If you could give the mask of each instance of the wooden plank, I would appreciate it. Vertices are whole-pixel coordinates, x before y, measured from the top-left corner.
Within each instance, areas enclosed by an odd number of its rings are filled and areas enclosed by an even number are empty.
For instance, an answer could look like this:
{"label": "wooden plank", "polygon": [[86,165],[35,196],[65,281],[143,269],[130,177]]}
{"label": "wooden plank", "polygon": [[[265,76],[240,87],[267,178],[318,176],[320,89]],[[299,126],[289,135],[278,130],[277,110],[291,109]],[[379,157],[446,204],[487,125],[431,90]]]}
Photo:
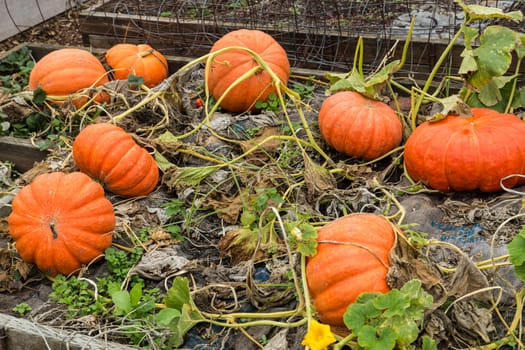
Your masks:
{"label": "wooden plank", "polygon": [[8,161],[14,163],[17,170],[21,172],[25,172],[33,167],[35,163],[41,161],[46,158],[47,152],[40,150],[27,139],[18,138],[7,136],[0,137],[0,161]]}
{"label": "wooden plank", "polygon": [[[50,52],[65,47],[63,46],[34,43],[29,44],[21,44],[9,52],[18,50],[22,47],[28,47],[33,53],[33,57],[37,60],[41,59],[46,54]],[[168,62],[169,70],[172,74],[185,65],[198,58],[199,57],[193,57],[175,56],[165,55]],[[294,67],[291,69],[292,74],[304,76],[312,76],[318,78],[323,78],[328,74],[333,72],[327,70],[303,68],[299,67]],[[95,48],[79,47],[87,50],[89,49],[92,53],[100,57],[104,54],[107,48]],[[103,36],[95,36],[90,39],[97,42],[105,43],[108,38]],[[118,42],[119,39],[115,37],[109,37],[109,42]],[[0,61],[2,58],[6,55],[0,55]],[[338,73],[344,73],[343,71]]]}
{"label": "wooden plank", "polygon": [[[263,30],[274,36],[287,52],[293,67],[331,71],[348,71],[352,68],[355,49],[359,36],[364,38],[364,50],[365,74],[378,68],[383,60],[397,41],[397,48],[389,61],[400,58],[402,49],[405,42],[408,29],[393,29],[386,35],[384,29],[375,33],[362,28],[358,34],[341,31],[325,30],[321,33],[307,31],[284,25],[277,30],[274,23],[238,24],[216,20],[168,18],[163,17],[104,12],[99,5],[95,5],[79,14],[82,19],[80,29],[83,35],[85,45],[97,47],[108,47],[119,42],[129,42],[136,43],[147,42],[166,55],[198,57],[207,53],[215,41],[227,32],[241,28],[250,28]],[[436,36],[426,30],[414,35],[409,46],[405,66],[396,76],[425,82],[429,74],[433,70],[442,54],[449,44],[449,39]],[[456,75],[462,62],[461,54],[463,47],[461,40],[454,46],[436,75],[435,82],[448,75]],[[520,72],[525,74],[525,65],[522,65]],[[510,71],[516,66],[514,62]]]}
{"label": "wooden plank", "polygon": [[[100,12],[93,8],[80,13],[82,19],[80,28],[84,38],[84,44],[96,47],[109,47],[118,42],[128,42],[132,43],[147,42],[166,55],[188,56],[197,57],[206,54],[216,40],[226,32],[240,28],[238,24],[225,22],[209,22],[193,20],[177,20],[159,17]],[[320,69],[331,71],[347,71],[351,69],[358,36],[349,36],[329,30],[321,35],[284,28],[279,30],[271,28],[261,28],[275,37],[288,53],[292,66],[303,68]],[[448,42],[433,38],[425,41],[413,40],[409,48],[405,73],[413,75],[415,79],[422,79],[432,70]],[[364,42],[364,60],[367,64],[368,71],[374,70],[398,40],[398,45],[391,59],[399,59],[406,38],[401,35],[392,35],[385,39],[373,34],[362,35]],[[445,67],[438,73],[442,75],[458,69],[461,62],[459,54],[463,51],[461,45],[453,48]]]}
{"label": "wooden plank", "polygon": [[[4,58],[13,52],[19,51],[23,47],[27,47],[31,50],[33,58],[37,61],[41,59],[44,56],[52,51],[67,47],[74,47],[83,49],[87,50],[91,52],[96,56],[102,59],[106,50],[106,49],[110,47],[92,47],[70,46],[64,46],[55,44],[39,43],[24,43],[18,45],[2,54],[0,54],[0,61]],[[185,64],[189,62],[194,59],[193,57],[171,56],[166,56],[168,63],[169,71],[174,72]],[[99,39],[102,41],[107,39]]]}
{"label": "wooden plank", "polygon": [[[43,57],[49,53],[56,50],[67,47],[65,46],[50,44],[32,43],[25,46],[27,46],[31,50],[33,58],[38,61]],[[78,47],[80,48],[88,50],[96,56],[102,56],[105,51],[99,48],[85,47]]]}
{"label": "wooden plank", "polygon": [[47,349],[92,350],[103,350],[107,349],[116,350],[132,350],[137,348],[117,343],[106,341],[82,334],[78,334],[75,330],[69,331],[43,325],[24,319],[15,317],[0,313],[0,348],[8,350]]}

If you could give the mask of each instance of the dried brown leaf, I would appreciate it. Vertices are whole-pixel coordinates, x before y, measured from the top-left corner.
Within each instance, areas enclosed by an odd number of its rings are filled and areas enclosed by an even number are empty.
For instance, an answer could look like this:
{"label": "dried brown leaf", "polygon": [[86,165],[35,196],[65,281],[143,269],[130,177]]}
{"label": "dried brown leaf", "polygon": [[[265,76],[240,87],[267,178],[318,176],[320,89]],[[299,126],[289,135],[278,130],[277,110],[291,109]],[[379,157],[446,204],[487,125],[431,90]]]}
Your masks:
{"label": "dried brown leaf", "polygon": [[246,152],[259,145],[258,149],[250,153],[245,158],[252,163],[256,164],[267,161],[269,159],[268,154],[274,153],[278,151],[281,145],[282,141],[277,138],[267,139],[274,136],[278,136],[280,132],[279,128],[273,127],[263,129],[261,133],[257,136],[251,139],[244,141],[238,141],[243,151]]}
{"label": "dried brown leaf", "polygon": [[455,271],[452,275],[446,276],[445,283],[449,296],[460,297],[473,292],[472,298],[476,300],[488,301],[492,298],[490,292],[475,293],[477,291],[489,287],[489,284],[486,277],[466,254],[459,257],[459,262],[456,267]]}
{"label": "dried brown leaf", "polygon": [[270,307],[275,307],[284,305],[291,301],[295,296],[295,287],[290,283],[289,276],[290,266],[287,261],[274,259],[276,260],[269,260],[265,266],[269,272],[269,279],[262,284],[258,284],[253,277],[255,275],[253,263],[251,266],[251,273],[247,274],[248,297],[253,305],[264,310]]}
{"label": "dried brown leaf", "polygon": [[492,312],[488,309],[481,306],[478,302],[471,300],[463,300],[454,304],[451,310],[451,318],[455,320],[455,325],[464,332],[473,336],[474,338],[481,337],[485,343],[490,343],[491,341],[489,334],[497,330],[492,322]]}
{"label": "dried brown leaf", "polygon": [[259,249],[259,238],[257,232],[248,228],[241,227],[237,229],[228,232],[219,240],[218,247],[221,255],[230,257],[234,265],[235,264],[252,259],[258,260],[266,255],[262,249]]}
{"label": "dried brown leaf", "polygon": [[332,190],[336,187],[337,183],[335,177],[325,168],[318,165],[305,153],[303,156],[305,166],[304,175],[306,187],[310,198],[315,198],[322,194]]}
{"label": "dried brown leaf", "polygon": [[387,281],[391,288],[401,288],[407,282],[413,279],[417,279],[421,281],[423,289],[433,296],[434,302],[434,307],[438,307],[446,301],[447,297],[447,293],[442,281],[442,276],[439,270],[417,249],[408,243],[404,235],[399,234],[395,247],[390,251],[390,262],[391,266],[387,275]]}
{"label": "dried brown leaf", "polygon": [[214,210],[219,218],[225,222],[229,224],[234,224],[238,222],[240,214],[243,209],[242,203],[241,196],[237,195],[232,197],[229,197],[223,194],[218,194],[218,198],[207,198],[204,202],[202,207],[207,208]]}

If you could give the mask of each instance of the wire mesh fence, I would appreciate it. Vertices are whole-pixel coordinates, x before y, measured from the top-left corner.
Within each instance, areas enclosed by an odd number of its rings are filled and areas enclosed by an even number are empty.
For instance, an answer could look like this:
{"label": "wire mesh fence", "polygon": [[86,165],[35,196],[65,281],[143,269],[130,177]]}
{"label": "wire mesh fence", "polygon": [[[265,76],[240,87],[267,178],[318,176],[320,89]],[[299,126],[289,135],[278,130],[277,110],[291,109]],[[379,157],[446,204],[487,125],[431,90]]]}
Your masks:
{"label": "wire mesh fence", "polygon": [[[352,67],[356,38],[362,36],[365,40],[365,71],[374,69],[389,53],[394,56],[400,49],[392,51],[396,42],[406,40],[411,19],[415,20],[411,47],[405,68],[406,72],[428,71],[464,19],[462,9],[452,0],[401,0],[383,1],[361,0],[347,1],[339,0],[133,0],[105,0],[83,12],[82,28],[85,43],[97,47],[107,47],[118,42],[148,42],[166,54],[178,56],[197,56],[207,53],[215,41],[226,32],[240,28],[246,28],[263,30],[273,35],[287,51],[293,66],[335,71],[346,71]],[[477,4],[510,10],[523,5],[523,1],[483,0]],[[460,54],[452,52],[450,65],[454,66],[453,57]]]}

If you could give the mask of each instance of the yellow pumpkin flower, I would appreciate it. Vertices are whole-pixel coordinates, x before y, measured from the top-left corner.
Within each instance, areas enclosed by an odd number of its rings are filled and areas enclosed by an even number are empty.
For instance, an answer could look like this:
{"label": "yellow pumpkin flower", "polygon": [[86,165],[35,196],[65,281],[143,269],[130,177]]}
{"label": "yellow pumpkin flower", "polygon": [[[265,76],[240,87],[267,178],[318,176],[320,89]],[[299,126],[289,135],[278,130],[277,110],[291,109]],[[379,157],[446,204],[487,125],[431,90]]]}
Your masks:
{"label": "yellow pumpkin flower", "polygon": [[336,338],[330,330],[330,326],[328,325],[322,324],[315,320],[312,320],[310,324],[307,332],[301,344],[308,347],[312,350],[325,350],[331,344],[336,342]]}

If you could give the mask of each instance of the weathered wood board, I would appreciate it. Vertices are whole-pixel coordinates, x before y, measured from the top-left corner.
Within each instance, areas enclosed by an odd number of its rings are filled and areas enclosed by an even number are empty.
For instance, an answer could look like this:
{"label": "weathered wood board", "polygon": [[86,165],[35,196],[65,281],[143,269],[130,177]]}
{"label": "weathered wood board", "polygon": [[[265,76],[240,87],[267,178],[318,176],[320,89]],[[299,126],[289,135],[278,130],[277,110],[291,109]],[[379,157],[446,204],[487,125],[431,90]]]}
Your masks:
{"label": "weathered wood board", "polygon": [[24,172],[32,168],[36,162],[42,161],[46,157],[47,153],[39,149],[27,139],[11,137],[0,137],[0,161],[8,161],[14,163],[17,170],[21,172]]}
{"label": "weathered wood board", "polygon": [[[80,29],[83,35],[84,45],[99,48],[108,48],[119,42],[138,43],[147,42],[166,55],[198,57],[208,53],[213,43],[223,34],[242,27],[234,23],[183,19],[174,19],[141,15],[101,12],[94,7],[81,12],[81,24]],[[278,30],[269,28],[265,31],[272,35],[287,50],[292,66],[304,68],[331,71],[349,71],[352,67],[358,36],[344,36],[336,32],[325,32],[321,35],[284,29]],[[407,63],[403,70],[408,75],[417,80],[424,78],[434,67],[449,41],[438,39],[412,40],[407,53]],[[364,42],[364,63],[374,70],[384,57],[382,53],[386,54],[397,44],[391,59],[399,59],[407,37],[400,35],[390,35],[387,39],[370,33],[370,35],[362,35]],[[462,46],[454,46],[441,73],[445,74],[458,68],[461,62],[460,54],[462,50]]]}
{"label": "weathered wood board", "polygon": [[116,343],[104,341],[70,331],[62,330],[43,325],[24,319],[18,318],[0,313],[0,350],[36,350],[45,349],[56,350],[60,349],[79,350],[131,350],[136,348]]}

